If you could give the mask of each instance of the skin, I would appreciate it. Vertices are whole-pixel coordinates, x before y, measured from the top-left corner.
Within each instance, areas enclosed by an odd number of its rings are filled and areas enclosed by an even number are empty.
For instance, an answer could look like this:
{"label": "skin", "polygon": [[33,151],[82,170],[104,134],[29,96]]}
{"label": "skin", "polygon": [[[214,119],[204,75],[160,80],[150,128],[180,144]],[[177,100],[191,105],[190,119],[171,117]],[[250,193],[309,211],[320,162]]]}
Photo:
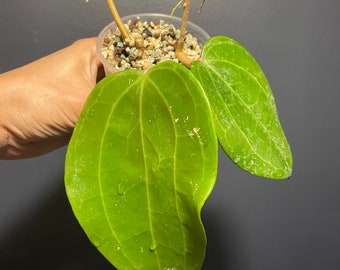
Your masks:
{"label": "skin", "polygon": [[96,38],[89,38],[80,40],[63,49],[20,68],[0,74],[0,159],[20,159],[33,157],[47,153],[67,144],[69,140],[81,110],[89,94],[97,82],[103,75],[101,64],[96,52]]}

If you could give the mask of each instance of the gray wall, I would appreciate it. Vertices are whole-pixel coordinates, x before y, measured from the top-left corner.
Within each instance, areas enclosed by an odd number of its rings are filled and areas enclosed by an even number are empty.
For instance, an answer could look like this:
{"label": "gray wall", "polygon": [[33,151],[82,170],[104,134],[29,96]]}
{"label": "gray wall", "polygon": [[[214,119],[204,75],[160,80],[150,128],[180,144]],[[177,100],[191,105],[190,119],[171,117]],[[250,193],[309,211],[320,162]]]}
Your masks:
{"label": "gray wall", "polygon": [[[208,249],[204,269],[224,269],[229,270],[340,269],[340,184],[339,161],[340,69],[340,34],[340,0],[207,0],[204,12],[198,15],[195,11],[201,2],[197,0],[194,4],[191,20],[205,28],[212,35],[221,34],[230,36],[245,45],[262,66],[270,82],[277,102],[280,118],[293,151],[294,159],[294,171],[290,181],[271,181],[249,175],[234,166],[221,152],[220,157],[218,181],[212,195],[204,208],[203,215],[208,237]],[[50,154],[37,158],[19,161],[0,161],[0,269],[113,269],[89,243],[72,215],[63,187],[63,168],[65,149],[61,149]],[[93,36],[111,20],[103,1],[93,0],[86,5],[83,0],[26,0],[1,0],[0,9],[0,73],[29,62],[65,46],[79,38]],[[117,1],[122,15],[139,12],[168,12],[176,1],[140,0],[136,1]]]}

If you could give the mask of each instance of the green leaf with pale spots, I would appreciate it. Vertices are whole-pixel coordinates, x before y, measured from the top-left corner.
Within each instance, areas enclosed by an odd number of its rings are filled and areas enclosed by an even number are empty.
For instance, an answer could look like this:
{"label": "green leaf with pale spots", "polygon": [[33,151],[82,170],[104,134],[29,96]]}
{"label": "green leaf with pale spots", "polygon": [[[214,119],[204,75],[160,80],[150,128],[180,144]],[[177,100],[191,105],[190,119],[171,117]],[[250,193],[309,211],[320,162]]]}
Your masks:
{"label": "green leaf with pale spots", "polygon": [[212,190],[215,183],[217,167],[217,139],[210,106],[200,85],[188,69],[173,62],[164,62],[152,68],[146,74],[133,70],[112,74],[101,81],[95,88],[86,102],[75,129],[67,151],[65,174],[65,184],[68,197],[75,215],[91,241],[106,258],[118,269],[200,269],[205,255],[206,237],[200,216],[201,208]]}
{"label": "green leaf with pale spots", "polygon": [[268,82],[260,67],[252,56],[241,44],[230,38],[222,36],[216,36],[207,41],[203,50],[203,62],[193,62],[191,70],[203,87],[213,111],[218,139],[227,155],[241,168],[253,174],[274,179],[282,179],[290,176],[292,169],[292,156],[290,148],[280,124],[274,99]]}

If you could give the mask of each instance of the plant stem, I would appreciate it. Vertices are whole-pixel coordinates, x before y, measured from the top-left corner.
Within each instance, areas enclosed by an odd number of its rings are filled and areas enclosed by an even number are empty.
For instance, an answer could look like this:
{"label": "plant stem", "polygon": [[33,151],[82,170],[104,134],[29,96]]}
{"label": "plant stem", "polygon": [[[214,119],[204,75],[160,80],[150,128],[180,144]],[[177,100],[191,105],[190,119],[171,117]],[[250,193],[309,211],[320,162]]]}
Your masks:
{"label": "plant stem", "polygon": [[203,0],[200,6],[199,12],[202,12],[205,2],[205,0]]}
{"label": "plant stem", "polygon": [[188,22],[189,18],[190,2],[190,0],[185,0],[184,4],[183,5],[183,10],[182,21],[180,29],[180,35],[176,50],[175,52],[176,56],[182,64],[189,68],[190,68],[190,65],[193,60],[189,58],[185,52],[183,52],[183,49],[186,32]]}
{"label": "plant stem", "polygon": [[171,19],[177,9],[182,3],[184,0],[179,0],[179,1],[172,10],[170,16]]}
{"label": "plant stem", "polygon": [[130,36],[123,23],[115,5],[113,0],[106,0],[106,3],[110,11],[117,26],[120,31],[122,36],[125,41],[130,39]]}

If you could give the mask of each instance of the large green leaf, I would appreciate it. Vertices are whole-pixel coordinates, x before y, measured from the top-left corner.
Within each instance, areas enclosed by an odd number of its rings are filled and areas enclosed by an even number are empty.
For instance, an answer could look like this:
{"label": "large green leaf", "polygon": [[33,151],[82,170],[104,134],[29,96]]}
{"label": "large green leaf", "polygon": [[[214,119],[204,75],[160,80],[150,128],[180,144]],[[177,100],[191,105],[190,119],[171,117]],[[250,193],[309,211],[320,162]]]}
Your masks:
{"label": "large green leaf", "polygon": [[101,81],[92,92],[81,114],[67,151],[65,179],[67,194],[75,215],[91,241],[109,261],[119,269],[200,269],[205,254],[206,238],[200,217],[200,210],[215,184],[217,165],[217,140],[210,107],[199,83],[187,69],[173,62],[165,62],[154,67],[146,74],[131,70],[110,75]]}
{"label": "large green leaf", "polygon": [[286,178],[290,176],[292,169],[292,158],[291,151],[280,124],[272,92],[264,74],[255,60],[246,49],[236,41],[224,36],[216,36],[207,41],[203,50],[203,62],[193,62],[191,70],[200,82],[208,98],[214,113],[216,130],[219,141],[227,155],[240,167],[256,175],[277,179]]}

